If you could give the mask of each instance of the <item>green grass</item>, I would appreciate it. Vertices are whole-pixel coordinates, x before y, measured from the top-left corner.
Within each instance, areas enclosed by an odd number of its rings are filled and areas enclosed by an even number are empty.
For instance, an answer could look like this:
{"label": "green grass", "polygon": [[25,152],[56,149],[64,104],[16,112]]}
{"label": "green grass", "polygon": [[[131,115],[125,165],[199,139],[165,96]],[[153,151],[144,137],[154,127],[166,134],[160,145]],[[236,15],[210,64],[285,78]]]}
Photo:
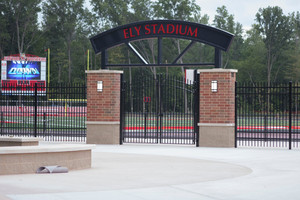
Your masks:
{"label": "green grass", "polygon": [[[241,118],[238,118],[238,120],[237,122],[238,126],[266,126],[264,125],[271,126],[289,126],[289,119],[285,118],[277,118],[269,117],[265,119],[263,118],[256,118],[252,117],[250,118],[245,117]],[[297,119],[293,118],[292,119],[292,126],[300,126],[300,118]]]}
{"label": "green grass", "polygon": [[[191,115],[184,116],[179,114],[177,115],[166,115],[162,117],[158,117],[159,121],[157,121],[156,115],[151,115],[149,114],[145,121],[145,115],[139,115],[125,116],[125,120],[124,127],[144,127],[146,123],[147,127],[162,126],[168,127],[189,126],[194,126],[194,121]],[[86,117],[76,117],[54,116],[46,116],[46,122],[43,116],[37,116],[37,128],[40,129],[46,128],[49,129],[56,129],[79,128],[86,128]],[[286,118],[276,118],[268,117],[266,122],[264,118],[252,117],[244,117],[242,118],[238,118],[237,126],[289,126],[289,120]],[[4,122],[2,122],[0,126],[3,128],[15,128],[20,129],[24,128],[33,129],[35,125],[35,116],[4,116]],[[292,126],[300,126],[300,118],[296,119],[293,118],[292,122]]]}
{"label": "green grass", "polygon": [[[51,116],[47,116],[44,121],[44,117],[38,115],[37,120],[37,128],[40,129],[46,128],[51,129],[55,128],[59,129],[68,128],[84,128],[86,127],[85,123],[86,119],[86,117],[69,117]],[[6,128],[24,128],[33,129],[35,126],[35,117],[33,116],[5,116],[3,122],[1,123],[1,127]]]}
{"label": "green grass", "polygon": [[155,115],[147,115],[145,119],[145,115],[136,115],[126,116],[125,119],[125,127],[144,127],[145,125],[149,127],[154,126],[176,127],[181,126],[193,126],[194,121],[191,115],[183,116],[185,115],[176,114],[178,115],[167,115],[162,117],[158,117]]}

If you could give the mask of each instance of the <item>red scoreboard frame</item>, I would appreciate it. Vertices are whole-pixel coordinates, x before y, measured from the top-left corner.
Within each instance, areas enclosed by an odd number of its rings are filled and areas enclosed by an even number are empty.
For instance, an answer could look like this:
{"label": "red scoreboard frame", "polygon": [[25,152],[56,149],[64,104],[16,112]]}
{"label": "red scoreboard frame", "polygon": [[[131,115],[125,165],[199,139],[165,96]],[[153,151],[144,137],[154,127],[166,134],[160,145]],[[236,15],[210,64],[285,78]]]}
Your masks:
{"label": "red scoreboard frame", "polygon": [[28,54],[15,54],[17,55],[5,56],[1,63],[1,74],[2,94],[13,95],[35,95],[35,85],[37,85],[37,91],[38,95],[46,95],[46,58],[36,56]]}

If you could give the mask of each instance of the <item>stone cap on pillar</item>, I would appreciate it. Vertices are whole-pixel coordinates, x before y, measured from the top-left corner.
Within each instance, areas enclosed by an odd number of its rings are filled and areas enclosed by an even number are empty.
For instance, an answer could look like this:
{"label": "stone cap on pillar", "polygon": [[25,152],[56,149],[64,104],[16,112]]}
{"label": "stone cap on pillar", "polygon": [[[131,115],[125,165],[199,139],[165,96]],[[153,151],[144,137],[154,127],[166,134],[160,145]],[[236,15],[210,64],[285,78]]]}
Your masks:
{"label": "stone cap on pillar", "polygon": [[224,72],[231,72],[236,73],[239,71],[236,69],[226,69],[218,68],[215,68],[211,69],[199,69],[198,68],[197,73],[206,72],[217,72],[215,73]]}
{"label": "stone cap on pillar", "polygon": [[123,71],[119,70],[87,70],[84,72],[88,74],[89,73],[95,73],[93,74],[97,73],[102,74],[100,73],[106,74],[104,73],[109,74],[107,73],[114,74],[112,73],[117,74],[123,74]]}

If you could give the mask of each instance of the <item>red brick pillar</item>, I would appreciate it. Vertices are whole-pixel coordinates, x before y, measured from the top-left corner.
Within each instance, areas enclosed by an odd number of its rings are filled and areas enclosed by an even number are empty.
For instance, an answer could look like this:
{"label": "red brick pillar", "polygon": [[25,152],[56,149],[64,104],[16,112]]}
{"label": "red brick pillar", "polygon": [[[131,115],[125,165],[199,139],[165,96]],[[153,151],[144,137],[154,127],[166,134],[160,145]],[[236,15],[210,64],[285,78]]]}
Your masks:
{"label": "red brick pillar", "polygon": [[[87,144],[120,144],[120,101],[121,77],[122,71],[104,70],[89,70],[91,71],[86,71],[87,75],[87,122],[86,120],[87,128]],[[102,81],[102,92],[97,87],[97,83]]]}
{"label": "red brick pillar", "polygon": [[[205,70],[198,70],[198,73],[200,73],[200,101],[199,105],[200,109],[199,124],[198,122],[199,130],[199,145],[203,147],[234,147],[234,143],[235,137],[234,138],[235,118],[235,83],[237,70],[229,69],[209,69]],[[217,90],[213,90],[212,86],[213,82],[217,82]]]}

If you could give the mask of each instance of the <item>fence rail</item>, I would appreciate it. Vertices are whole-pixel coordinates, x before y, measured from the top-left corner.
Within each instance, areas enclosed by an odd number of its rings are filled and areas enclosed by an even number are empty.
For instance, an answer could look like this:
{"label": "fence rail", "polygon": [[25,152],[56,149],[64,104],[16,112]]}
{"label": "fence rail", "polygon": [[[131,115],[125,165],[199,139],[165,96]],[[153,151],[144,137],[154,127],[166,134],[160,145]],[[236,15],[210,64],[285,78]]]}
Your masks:
{"label": "fence rail", "polygon": [[[86,119],[86,86],[83,84],[60,84],[54,85],[47,86],[47,87],[36,85],[35,88],[29,87],[17,87],[13,85],[2,85],[1,89],[0,106],[0,118],[1,116],[0,130],[2,136],[21,136],[25,137],[30,136],[42,137],[47,141],[71,141],[84,142],[86,139],[86,127],[85,123]],[[43,93],[39,93],[39,91],[46,91]]]}
{"label": "fence rail", "polygon": [[198,90],[195,87],[196,83],[192,82],[186,83],[182,77],[172,76],[164,74],[160,74],[154,77],[153,75],[143,75],[143,74],[133,79],[131,85],[129,81],[123,83],[122,106],[123,104],[122,117],[123,121],[122,126],[122,142],[127,143],[152,143],[175,144],[185,144],[198,145],[197,140],[198,136],[195,129],[195,108],[195,97],[198,93],[194,95]]}
{"label": "fence rail", "polygon": [[269,86],[265,83],[248,84],[242,83],[236,83],[236,146],[248,146],[271,147],[300,148],[300,84],[290,82],[287,84],[273,84]]}

